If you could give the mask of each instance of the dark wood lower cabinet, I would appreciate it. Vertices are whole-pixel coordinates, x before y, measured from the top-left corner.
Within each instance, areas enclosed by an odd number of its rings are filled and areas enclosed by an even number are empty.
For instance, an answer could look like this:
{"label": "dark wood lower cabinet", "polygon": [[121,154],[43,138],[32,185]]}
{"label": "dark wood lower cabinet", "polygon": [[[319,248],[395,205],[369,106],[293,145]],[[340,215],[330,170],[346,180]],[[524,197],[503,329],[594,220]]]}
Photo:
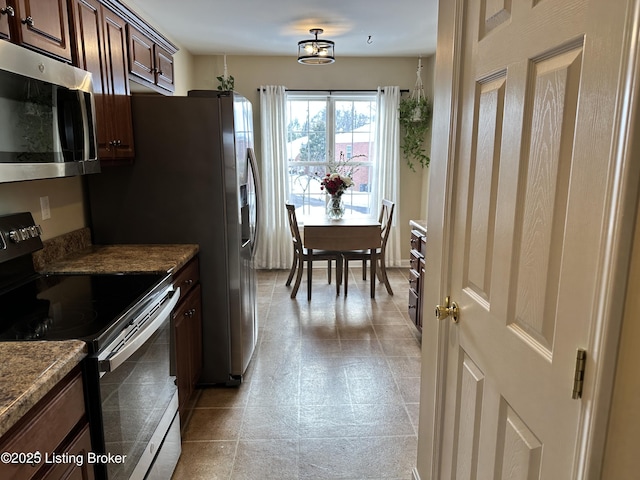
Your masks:
{"label": "dark wood lower cabinet", "polygon": [[[19,420],[0,440],[0,451],[26,455],[39,453],[40,457],[31,459],[22,459],[17,463],[0,463],[0,479],[27,480],[35,478],[51,480],[73,479],[84,480],[94,480],[93,466],[87,462],[87,453],[91,451],[90,431],[85,408],[84,387],[79,366],[57,384],[52,390]],[[56,463],[55,458],[69,459],[78,458],[78,462],[64,461]]]}
{"label": "dark wood lower cabinet", "polygon": [[182,417],[186,414],[187,406],[200,375],[202,362],[202,354],[201,337],[202,321],[200,299],[200,287],[198,284],[188,295],[180,307],[174,313],[175,324],[176,364],[176,373],[178,385],[179,409]]}
{"label": "dark wood lower cabinet", "polygon": [[423,296],[425,272],[426,235],[422,232],[418,230],[411,230],[411,237],[410,265],[409,278],[409,291],[408,312],[412,321],[421,332],[423,320],[422,316],[423,308]]}
{"label": "dark wood lower cabinet", "polygon": [[174,278],[174,284],[181,288],[181,298],[173,314],[173,327],[175,343],[176,379],[178,388],[179,410],[182,426],[186,424],[190,411],[190,404],[202,371],[202,326],[201,293],[197,257],[184,267]]}

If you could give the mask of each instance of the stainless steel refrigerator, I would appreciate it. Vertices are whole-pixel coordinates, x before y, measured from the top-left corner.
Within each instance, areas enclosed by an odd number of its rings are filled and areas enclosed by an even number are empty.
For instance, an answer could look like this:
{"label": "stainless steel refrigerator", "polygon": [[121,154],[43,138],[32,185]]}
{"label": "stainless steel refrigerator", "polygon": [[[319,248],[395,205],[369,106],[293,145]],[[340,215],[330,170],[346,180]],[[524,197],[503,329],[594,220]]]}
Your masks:
{"label": "stainless steel refrigerator", "polygon": [[234,92],[190,91],[187,97],[132,96],[132,108],[136,156],[133,165],[105,168],[102,173],[87,179],[91,214],[91,225],[94,244],[132,243],[197,243],[200,247],[200,273],[202,297],[204,363],[201,384],[239,384],[248,365],[257,342],[256,274],[254,264],[260,202],[258,176],[253,149],[253,124],[251,103]]}

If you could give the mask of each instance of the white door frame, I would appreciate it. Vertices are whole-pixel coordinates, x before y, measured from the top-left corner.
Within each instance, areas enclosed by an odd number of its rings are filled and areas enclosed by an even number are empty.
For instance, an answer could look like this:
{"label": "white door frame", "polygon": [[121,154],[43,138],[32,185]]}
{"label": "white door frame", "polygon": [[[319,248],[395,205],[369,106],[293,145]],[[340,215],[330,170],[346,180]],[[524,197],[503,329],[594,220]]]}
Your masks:
{"label": "white door frame", "polygon": [[[589,334],[588,357],[582,403],[578,450],[575,454],[574,478],[583,480],[600,478],[623,313],[639,188],[640,162],[632,158],[632,135],[639,116],[640,88],[640,0],[626,0],[620,8],[627,8],[627,24],[617,27],[625,30],[623,50],[620,66],[614,138],[610,154],[615,160],[615,170],[609,178],[607,210],[609,214],[608,230],[603,235],[606,251],[597,274],[599,295],[594,300],[598,314],[594,330]],[[439,478],[444,400],[445,358],[450,322],[438,322],[433,314],[435,305],[441,303],[450,290],[450,270],[452,196],[455,167],[454,162],[459,105],[458,86],[460,82],[461,60],[460,32],[463,27],[462,0],[440,0],[434,86],[434,105],[428,211],[428,228],[429,274],[426,278],[422,348],[422,374],[417,467],[413,477],[434,480]],[[607,0],[590,0],[588,5],[590,21],[599,21],[605,8],[612,8]]]}

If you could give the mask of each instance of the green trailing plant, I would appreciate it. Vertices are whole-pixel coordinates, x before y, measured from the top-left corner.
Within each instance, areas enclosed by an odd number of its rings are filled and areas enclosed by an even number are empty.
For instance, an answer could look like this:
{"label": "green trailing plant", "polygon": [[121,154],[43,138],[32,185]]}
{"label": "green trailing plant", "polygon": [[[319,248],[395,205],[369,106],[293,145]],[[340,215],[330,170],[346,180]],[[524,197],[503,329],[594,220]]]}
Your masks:
{"label": "green trailing plant", "polygon": [[401,145],[401,150],[410,169],[415,171],[414,163],[419,163],[422,168],[429,166],[430,160],[423,146],[425,140],[425,136],[430,127],[431,122],[432,108],[431,104],[428,98],[423,96],[419,98],[413,98],[413,97],[401,99],[399,109],[399,117],[400,125],[403,131]]}
{"label": "green trailing plant", "polygon": [[230,75],[226,76],[219,76],[215,78],[220,82],[220,85],[216,88],[220,91],[233,91],[234,87],[234,77]]}

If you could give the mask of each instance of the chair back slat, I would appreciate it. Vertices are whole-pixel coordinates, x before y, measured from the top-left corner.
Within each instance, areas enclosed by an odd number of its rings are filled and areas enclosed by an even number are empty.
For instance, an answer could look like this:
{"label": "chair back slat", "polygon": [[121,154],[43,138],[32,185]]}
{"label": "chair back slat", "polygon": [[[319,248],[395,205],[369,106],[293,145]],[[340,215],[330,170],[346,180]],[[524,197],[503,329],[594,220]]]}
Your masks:
{"label": "chair back slat", "polygon": [[381,250],[384,252],[388,238],[390,233],[395,205],[395,203],[387,199],[383,199],[379,219],[381,226]]}
{"label": "chair back slat", "polygon": [[286,207],[289,225],[291,235],[294,246],[297,250],[302,251],[302,241],[300,233],[298,226],[295,208],[295,205],[291,204],[286,204]]}

